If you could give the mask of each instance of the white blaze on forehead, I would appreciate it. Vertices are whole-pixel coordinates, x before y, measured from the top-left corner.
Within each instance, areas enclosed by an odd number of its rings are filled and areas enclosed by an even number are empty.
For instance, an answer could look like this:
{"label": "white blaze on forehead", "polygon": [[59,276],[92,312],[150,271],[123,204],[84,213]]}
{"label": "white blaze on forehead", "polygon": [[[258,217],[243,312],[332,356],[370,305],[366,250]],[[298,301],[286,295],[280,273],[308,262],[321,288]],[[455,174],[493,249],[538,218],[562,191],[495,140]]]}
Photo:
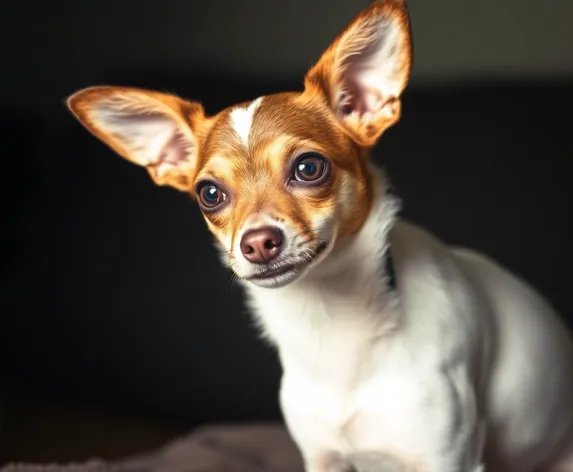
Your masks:
{"label": "white blaze on forehead", "polygon": [[230,115],[231,124],[235,132],[240,138],[245,146],[247,146],[250,132],[252,125],[254,113],[261,104],[263,97],[259,97],[259,98],[250,103],[246,108],[242,107],[233,109]]}

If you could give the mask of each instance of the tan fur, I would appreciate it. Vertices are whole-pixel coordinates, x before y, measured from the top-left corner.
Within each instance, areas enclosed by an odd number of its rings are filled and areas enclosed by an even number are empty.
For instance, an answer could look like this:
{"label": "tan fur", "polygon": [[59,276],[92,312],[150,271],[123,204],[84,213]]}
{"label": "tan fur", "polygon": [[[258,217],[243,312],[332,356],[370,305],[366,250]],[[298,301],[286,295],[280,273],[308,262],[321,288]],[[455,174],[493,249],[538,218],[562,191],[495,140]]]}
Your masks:
{"label": "tan fur", "polygon": [[[164,115],[175,122],[179,133],[193,154],[181,165],[161,175],[156,171],[157,164],[144,164],[157,185],[169,185],[196,197],[196,184],[207,179],[214,181],[228,196],[230,202],[219,211],[203,214],[211,231],[228,249],[246,220],[263,211],[311,238],[312,218],[338,218],[338,242],[355,233],[361,228],[371,208],[373,187],[365,156],[383,131],[398,120],[400,112],[399,94],[381,97],[381,107],[376,113],[360,116],[355,113],[347,116],[341,111],[345,104],[336,98],[346,87],[342,79],[354,56],[367,53],[364,45],[371,41],[381,17],[389,24],[397,25],[400,38],[399,61],[388,82],[397,83],[399,93],[405,87],[411,65],[408,17],[404,3],[394,0],[376,1],[363,12],[343,31],[306,76],[304,91],[267,95],[255,110],[247,147],[232,128],[231,111],[239,107],[247,108],[251,101],[230,107],[211,117],[206,117],[200,104],[157,92],[118,87],[95,87],[78,92],[68,100],[69,107],[86,128],[126,159],[141,165],[113,134],[94,119],[94,107],[107,102],[120,103],[122,109]],[[331,175],[325,184],[314,188],[294,188],[287,185],[287,171],[300,151],[317,151],[329,159]]]}

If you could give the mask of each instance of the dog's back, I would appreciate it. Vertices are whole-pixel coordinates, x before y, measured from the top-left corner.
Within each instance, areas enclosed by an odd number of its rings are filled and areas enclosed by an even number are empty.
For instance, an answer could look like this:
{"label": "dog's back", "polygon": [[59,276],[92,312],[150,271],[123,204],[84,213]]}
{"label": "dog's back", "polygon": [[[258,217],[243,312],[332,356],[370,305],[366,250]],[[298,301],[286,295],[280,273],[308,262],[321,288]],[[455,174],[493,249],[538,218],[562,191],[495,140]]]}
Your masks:
{"label": "dog's back", "polygon": [[[552,306],[529,284],[494,261],[478,253],[466,249],[454,248],[453,252],[470,280],[477,285],[486,299],[492,315],[492,327],[493,331],[491,365],[486,383],[485,402],[492,422],[489,447],[497,449],[502,448],[505,452],[522,458],[524,467],[531,463],[539,463],[539,459],[553,457],[561,450],[573,445],[572,427],[573,423],[573,349],[570,337]],[[498,452],[492,451],[492,455],[498,456]]]}
{"label": "dog's back", "polygon": [[[472,307],[459,307],[460,311],[468,311],[479,317],[480,339],[474,346],[482,352],[476,353],[475,358],[483,362],[475,386],[483,414],[488,418],[486,454],[488,465],[494,464],[497,470],[529,470],[530,464],[543,464],[560,455],[566,455],[573,445],[573,346],[570,335],[552,306],[528,283],[490,258],[471,249],[445,246],[441,248],[448,252],[474,296],[469,299]],[[410,223],[400,221],[392,232],[393,245],[402,259],[425,250],[423,246],[442,245],[432,235]]]}

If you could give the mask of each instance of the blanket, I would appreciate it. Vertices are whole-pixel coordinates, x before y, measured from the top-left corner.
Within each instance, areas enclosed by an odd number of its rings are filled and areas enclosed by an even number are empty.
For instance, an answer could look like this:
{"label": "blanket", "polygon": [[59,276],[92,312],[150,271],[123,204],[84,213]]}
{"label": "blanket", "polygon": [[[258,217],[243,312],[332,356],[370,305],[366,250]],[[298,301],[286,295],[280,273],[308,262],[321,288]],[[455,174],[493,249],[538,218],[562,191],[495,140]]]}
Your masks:
{"label": "blanket", "polygon": [[245,426],[215,426],[199,429],[166,445],[158,450],[112,462],[108,462],[95,458],[82,463],[64,464],[10,464],[2,468],[0,472],[303,472],[302,461],[296,447],[282,426],[269,424],[258,424]]}

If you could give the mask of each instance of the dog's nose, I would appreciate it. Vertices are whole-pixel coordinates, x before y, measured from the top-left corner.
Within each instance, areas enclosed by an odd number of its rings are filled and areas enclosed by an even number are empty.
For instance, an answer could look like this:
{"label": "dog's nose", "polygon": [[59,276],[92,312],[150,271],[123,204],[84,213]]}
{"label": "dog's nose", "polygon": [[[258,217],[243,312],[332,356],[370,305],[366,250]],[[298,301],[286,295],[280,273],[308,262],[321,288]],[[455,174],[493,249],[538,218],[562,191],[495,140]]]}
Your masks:
{"label": "dog's nose", "polygon": [[283,235],[279,228],[266,227],[248,231],[242,236],[240,245],[242,253],[247,260],[253,263],[266,263],[276,258],[281,252],[283,241]]}

